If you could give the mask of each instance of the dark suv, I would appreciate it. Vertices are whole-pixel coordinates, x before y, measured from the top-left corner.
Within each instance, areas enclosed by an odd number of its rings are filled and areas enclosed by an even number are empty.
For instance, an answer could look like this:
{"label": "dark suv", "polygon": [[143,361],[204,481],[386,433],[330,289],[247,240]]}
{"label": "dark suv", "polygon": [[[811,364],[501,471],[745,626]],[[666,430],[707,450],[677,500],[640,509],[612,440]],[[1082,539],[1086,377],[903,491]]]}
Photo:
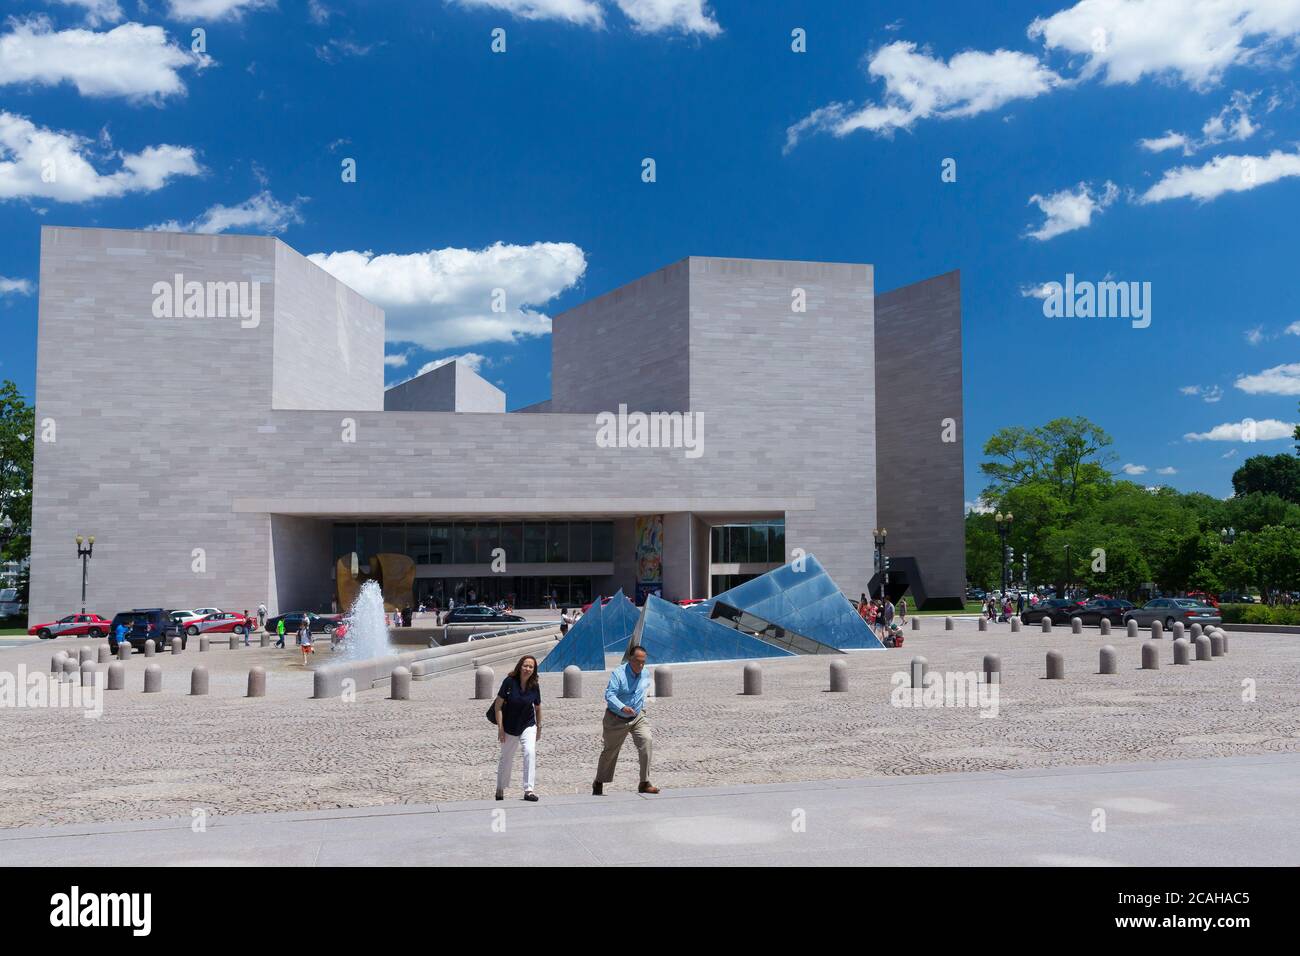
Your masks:
{"label": "dark suv", "polygon": [[494,611],[491,607],[481,606],[467,606],[456,608],[449,612],[443,624],[461,624],[507,623],[524,622],[525,618],[518,615]]}
{"label": "dark suv", "polygon": [[166,649],[173,637],[181,637],[183,650],[187,643],[187,638],[177,622],[172,619],[172,611],[160,608],[136,609],[126,612],[120,612],[113,617],[109,632],[110,651],[115,655],[118,650],[118,625],[123,624],[128,628],[126,638],[134,650],[143,650],[145,641],[153,639],[158,650]]}
{"label": "dark suv", "polygon": [[[294,636],[301,627],[304,615],[303,611],[280,615],[267,619],[265,629],[267,633],[276,634],[279,621],[284,621],[287,636]],[[336,615],[328,616],[305,612],[310,624],[311,632],[314,634],[323,633],[331,636],[340,623],[340,618]]]}

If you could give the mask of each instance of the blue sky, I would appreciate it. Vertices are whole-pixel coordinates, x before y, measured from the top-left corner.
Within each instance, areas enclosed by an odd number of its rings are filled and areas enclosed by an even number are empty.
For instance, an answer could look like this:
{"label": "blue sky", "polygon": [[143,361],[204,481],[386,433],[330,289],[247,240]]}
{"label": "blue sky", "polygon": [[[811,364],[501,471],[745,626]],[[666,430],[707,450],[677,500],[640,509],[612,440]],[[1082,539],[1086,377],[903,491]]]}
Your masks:
{"label": "blue sky", "polygon": [[[962,270],[967,495],[978,497],[980,446],[995,428],[1084,414],[1113,434],[1120,465],[1136,480],[1226,496],[1232,471],[1250,454],[1289,452],[1300,392],[1300,295],[1295,284],[1300,195],[1300,86],[1296,81],[1300,0],[1115,0],[987,5],[835,4],[807,0],[14,0],[0,39],[0,374],[33,395],[39,226],[47,224],[274,233],[389,310],[390,384],[448,356],[465,356],[518,407],[549,397],[549,316],[689,254],[870,262],[881,291],[952,269]],[[1070,274],[1081,280],[1150,283],[1150,326],[1136,329],[1128,318],[1047,318],[1037,290]],[[494,287],[508,289],[506,313],[487,308]],[[656,182],[642,182],[643,158],[655,159]],[[805,31],[807,52],[792,51],[794,29]],[[505,30],[505,53],[491,50],[495,28]],[[344,160],[356,160],[356,182],[341,177]],[[1256,422],[1254,442],[1242,441],[1244,419]],[[956,182],[942,177],[945,159],[956,160]],[[53,156],[54,183],[41,175]]]}

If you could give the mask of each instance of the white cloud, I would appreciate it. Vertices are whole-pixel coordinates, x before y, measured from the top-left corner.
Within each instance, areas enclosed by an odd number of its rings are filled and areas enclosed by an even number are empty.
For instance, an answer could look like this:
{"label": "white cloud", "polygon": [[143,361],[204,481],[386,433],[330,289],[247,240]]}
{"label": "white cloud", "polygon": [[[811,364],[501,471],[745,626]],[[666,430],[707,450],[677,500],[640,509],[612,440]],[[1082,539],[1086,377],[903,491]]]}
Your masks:
{"label": "white cloud", "polygon": [[1183,134],[1168,130],[1163,137],[1142,140],[1138,143],[1149,152],[1159,152],[1176,148],[1181,149],[1184,155],[1191,155],[1200,149],[1227,141],[1241,141],[1251,138],[1259,129],[1250,116],[1251,104],[1258,94],[1234,91],[1228,104],[1203,124],[1201,138],[1193,139]]}
{"label": "white cloud", "polygon": [[331,15],[332,11],[328,8],[319,0],[308,0],[308,17],[311,22],[318,25],[325,24]]}
{"label": "white cloud", "polygon": [[1164,475],[1172,475],[1177,474],[1177,469],[1171,466],[1157,469],[1157,474]]}
{"label": "white cloud", "polygon": [[324,44],[315,46],[316,55],[322,60],[332,64],[347,57],[364,57],[378,47],[384,45],[382,42],[373,44],[363,44],[347,39],[331,38]]}
{"label": "white cloud", "polygon": [[[520,337],[544,335],[550,332],[551,319],[533,308],[548,302],[576,284],[586,271],[584,251],[572,243],[536,243],[526,246],[498,243],[480,250],[449,248],[409,254],[381,254],[353,251],[314,254],[308,258],[387,311],[387,339],[392,342],[411,342],[433,351],[485,342],[510,342]],[[494,290],[504,290],[504,311],[493,311]]]}
{"label": "white cloud", "polygon": [[1284,330],[1284,334],[1300,335],[1300,320],[1292,323]]}
{"label": "white cloud", "polygon": [[1149,470],[1147,466],[1128,463],[1123,465],[1121,470],[1128,475],[1135,476],[1144,474]]}
{"label": "white cloud", "polygon": [[281,233],[291,225],[303,222],[299,207],[306,199],[299,197],[288,203],[276,200],[269,191],[263,191],[234,206],[216,205],[212,206],[197,218],[186,223],[172,220],[147,227],[152,230],[160,231],[214,234],[234,230],[242,232],[265,233]]}
{"label": "white cloud", "polygon": [[983,499],[979,499],[977,502],[965,501],[965,510],[967,514],[973,513],[976,514],[993,514],[995,510],[994,506]]}
{"label": "white cloud", "polygon": [[1186,155],[1193,151],[1189,146],[1190,141],[1184,134],[1168,131],[1165,135],[1157,138],[1143,139],[1138,142],[1140,146],[1150,152],[1160,152],[1172,149],[1182,149]]}
{"label": "white cloud", "polygon": [[1200,385],[1192,385],[1190,386],[1181,387],[1179,390],[1182,394],[1190,396],[1197,396],[1200,392]]}
{"label": "white cloud", "polygon": [[1020,295],[1023,297],[1031,297],[1043,300],[1047,299],[1052,294],[1051,283],[1042,283],[1040,284],[1024,284],[1020,286]]}
{"label": "white cloud", "polygon": [[78,28],[55,32],[47,18],[34,18],[23,21],[11,21],[12,30],[0,37],[0,85],[23,84],[54,86],[67,82],[73,85],[82,95],[96,97],[122,96],[132,99],[159,99],[185,93],[185,85],[177,71],[188,66],[201,70],[212,62],[206,55],[195,54],[171,43],[162,27],[128,23],[103,33]]}
{"label": "white cloud", "polygon": [[1237,449],[1233,448],[1221,455],[1221,459],[1226,459],[1234,457],[1238,454]]}
{"label": "white cloud", "polygon": [[1293,0],[1083,0],[1071,7],[1044,18],[1036,18],[1029,26],[1028,35],[1051,49],[1085,57],[1082,78],[1098,77],[1107,84],[1134,83],[1146,76],[1170,76],[1199,89],[1215,85],[1230,66],[1245,64],[1268,66],[1286,62],[1288,41],[1300,34],[1300,5]]}
{"label": "white cloud", "polygon": [[76,6],[85,10],[85,20],[88,25],[94,27],[106,23],[116,23],[124,17],[117,0],[46,0],[47,3],[53,3],[65,6]]}
{"label": "white cloud", "polygon": [[1267,156],[1251,156],[1239,155],[1219,156],[1199,167],[1185,166],[1166,171],[1161,180],[1141,195],[1137,201],[1144,204],[1179,198],[1192,198],[1202,202],[1210,201],[1227,192],[1246,191],[1287,177],[1300,176],[1300,153],[1285,153],[1275,150]]}
{"label": "white cloud", "polygon": [[173,177],[198,175],[201,170],[192,148],[164,145],[147,147],[137,153],[114,153],[122,168],[112,173],[100,173],[90,161],[91,141],[75,134],[38,127],[25,117],[0,111],[0,201],[19,198],[42,198],[73,203],[123,195],[132,192],[150,192],[161,188]]}
{"label": "white cloud", "polygon": [[787,129],[786,151],[792,149],[804,133],[811,131],[828,132],[839,138],[861,129],[888,136],[896,129],[907,129],[918,120],[932,117],[944,119],[971,116],[997,108],[1012,100],[1036,98],[1064,81],[1030,54],[1000,49],[992,53],[969,51],[957,54],[946,62],[918,49],[915,43],[897,40],[878,49],[869,60],[868,74],[885,81],[883,104],[869,103],[855,109],[851,104],[833,103],[819,109]]}
{"label": "white cloud", "polygon": [[450,0],[468,8],[488,8],[503,11],[521,19],[534,20],[555,19],[574,24],[599,28],[604,26],[604,15],[602,7],[594,0]]}
{"label": "white cloud", "polygon": [[1255,346],[1259,345],[1266,337],[1261,326],[1257,326],[1244,332],[1244,337],[1250,345]]}
{"label": "white cloud", "polygon": [[1183,436],[1188,441],[1266,441],[1292,437],[1295,425],[1274,419],[1253,420],[1248,418],[1241,421],[1221,424],[1204,433],[1188,433]]}
{"label": "white cloud", "polygon": [[1245,375],[1238,377],[1234,383],[1235,387],[1250,394],[1300,395],[1300,362],[1275,366],[1253,375]]}
{"label": "white cloud", "polygon": [[454,362],[458,361],[467,366],[477,374],[481,374],[486,367],[492,364],[487,357],[479,353],[469,352],[461,354],[446,356],[423,364],[417,372],[407,378],[394,383],[389,388],[395,387],[433,370]]}
{"label": "white cloud", "polygon": [[15,279],[0,276],[0,297],[11,295],[30,295],[33,290],[33,285],[29,280]]}
{"label": "white cloud", "polygon": [[1215,385],[1204,387],[1198,385],[1184,386],[1179,389],[1180,393],[1189,396],[1200,397],[1207,403],[1216,403],[1221,400],[1223,393],[1222,387]]}
{"label": "white cloud", "polygon": [[704,0],[615,0],[620,10],[630,19],[637,30],[647,33],[676,31],[716,36],[723,31],[711,15]]}
{"label": "white cloud", "polygon": [[406,366],[408,362],[410,353],[405,353],[387,354],[384,358],[384,364],[389,367],[400,368]]}
{"label": "white cloud", "polygon": [[197,19],[207,21],[213,21],[229,19],[239,19],[247,12],[274,7],[276,0],[168,0],[169,15],[172,20]]}
{"label": "white cloud", "polygon": [[1090,226],[1093,216],[1112,204],[1119,195],[1119,189],[1113,182],[1107,181],[1099,193],[1094,192],[1089,184],[1081,183],[1073,190],[1062,190],[1047,196],[1036,194],[1030,197],[1029,202],[1037,205],[1047,218],[1038,229],[1029,231],[1025,234],[1042,242],[1061,234]]}

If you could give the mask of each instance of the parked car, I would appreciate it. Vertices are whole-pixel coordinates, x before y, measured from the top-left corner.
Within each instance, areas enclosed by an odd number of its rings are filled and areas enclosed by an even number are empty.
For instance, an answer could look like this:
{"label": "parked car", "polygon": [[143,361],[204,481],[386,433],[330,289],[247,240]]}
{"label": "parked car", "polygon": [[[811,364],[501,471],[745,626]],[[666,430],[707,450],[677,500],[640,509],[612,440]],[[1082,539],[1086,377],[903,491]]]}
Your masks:
{"label": "parked car", "polygon": [[34,625],[28,628],[28,634],[43,639],[50,639],[62,636],[87,636],[93,638],[101,638],[109,633],[111,621],[96,614],[72,614],[53,622]]}
{"label": "parked car", "polygon": [[21,616],[26,606],[18,601],[18,588],[5,588],[0,590],[0,618]]}
{"label": "parked car", "polygon": [[1072,599],[1057,598],[1041,601],[1033,607],[1027,607],[1021,615],[1022,621],[1027,624],[1034,623],[1040,623],[1046,617],[1050,618],[1053,624],[1068,624],[1072,618],[1082,606],[1078,601]]}
{"label": "parked car", "polygon": [[266,619],[265,629],[268,633],[275,634],[279,621],[284,620],[286,633],[290,637],[299,630],[305,613],[309,621],[311,630],[313,634],[319,633],[332,634],[339,624],[340,616],[336,615],[321,615],[309,612],[293,612]]}
{"label": "parked car", "polygon": [[230,633],[243,634],[256,628],[256,619],[234,612],[219,612],[190,621],[185,627],[186,633],[191,636],[210,633]]}
{"label": "parked car", "polygon": [[1136,608],[1134,604],[1122,599],[1106,599],[1095,599],[1078,607],[1073,615],[1079,617],[1083,625],[1091,626],[1100,626],[1100,621],[1104,618],[1109,619],[1112,625],[1122,625],[1125,621],[1125,613]]}
{"label": "parked car", "polygon": [[145,641],[152,639],[156,645],[165,645],[174,637],[181,637],[183,650],[187,643],[185,632],[171,617],[171,611],[159,608],[146,608],[117,613],[113,618],[108,629],[110,651],[116,655],[118,647],[117,630],[119,624],[125,624],[128,629],[126,636],[128,642],[135,648],[143,650]]}
{"label": "parked car", "polygon": [[1187,598],[1198,601],[1200,603],[1217,608],[1219,604],[1217,597],[1202,591],[1192,591],[1187,594]]}
{"label": "parked car", "polygon": [[444,622],[446,624],[473,624],[522,622],[526,619],[519,615],[497,612],[489,607],[478,605],[458,607],[451,611]]}
{"label": "parked car", "polygon": [[1142,627],[1149,627],[1153,621],[1160,620],[1167,630],[1176,622],[1180,621],[1189,627],[1195,623],[1206,625],[1217,625],[1223,623],[1218,609],[1189,598],[1159,598],[1149,602],[1141,608],[1135,608],[1125,613],[1124,621],[1135,620]]}

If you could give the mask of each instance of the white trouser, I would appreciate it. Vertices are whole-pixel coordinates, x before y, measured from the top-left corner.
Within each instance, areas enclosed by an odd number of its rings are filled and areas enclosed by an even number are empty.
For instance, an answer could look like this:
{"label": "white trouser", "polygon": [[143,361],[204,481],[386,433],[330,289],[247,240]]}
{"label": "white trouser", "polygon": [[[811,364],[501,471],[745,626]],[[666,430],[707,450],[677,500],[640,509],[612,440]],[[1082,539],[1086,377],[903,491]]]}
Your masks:
{"label": "white trouser", "polygon": [[501,748],[497,776],[497,790],[505,790],[510,777],[516,751],[521,743],[523,748],[523,787],[526,793],[533,791],[535,784],[535,766],[536,726],[529,726],[518,736],[507,734]]}

